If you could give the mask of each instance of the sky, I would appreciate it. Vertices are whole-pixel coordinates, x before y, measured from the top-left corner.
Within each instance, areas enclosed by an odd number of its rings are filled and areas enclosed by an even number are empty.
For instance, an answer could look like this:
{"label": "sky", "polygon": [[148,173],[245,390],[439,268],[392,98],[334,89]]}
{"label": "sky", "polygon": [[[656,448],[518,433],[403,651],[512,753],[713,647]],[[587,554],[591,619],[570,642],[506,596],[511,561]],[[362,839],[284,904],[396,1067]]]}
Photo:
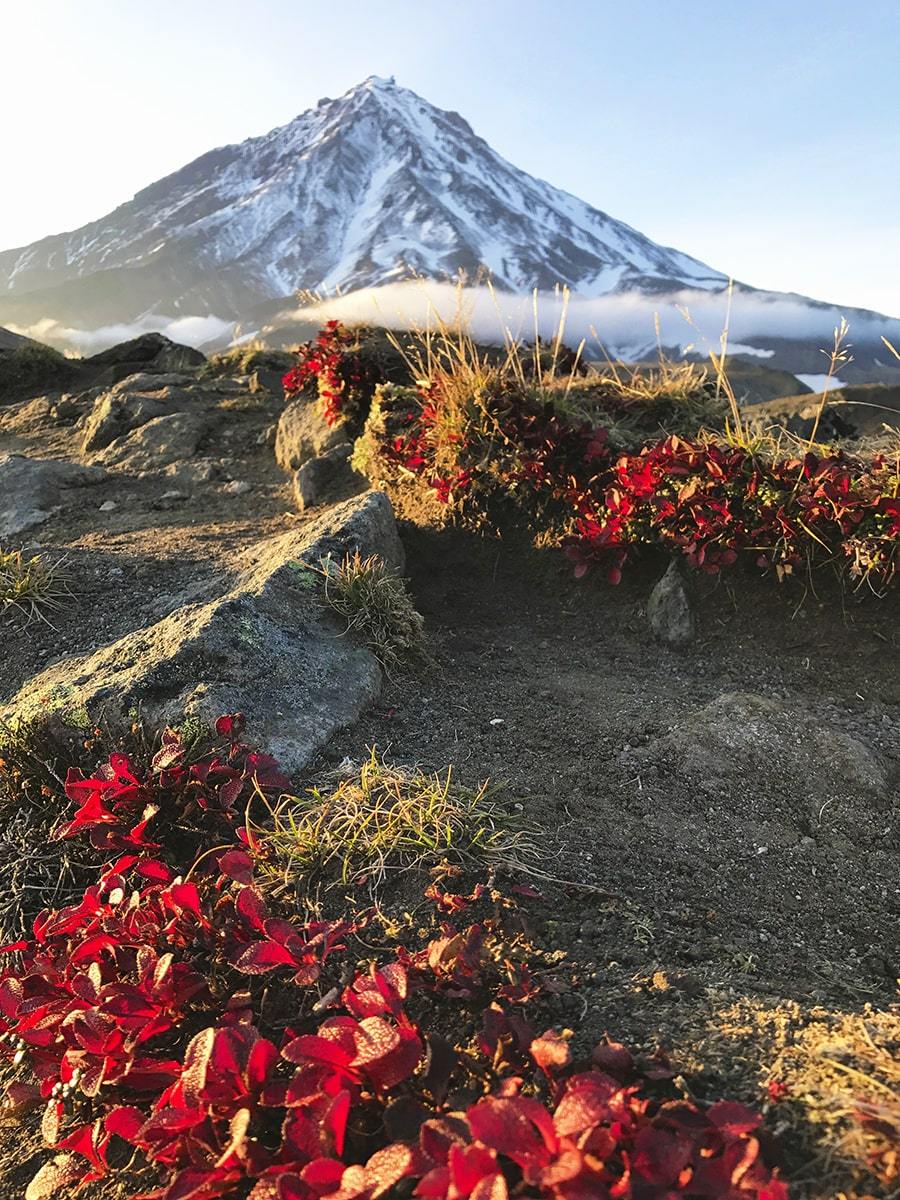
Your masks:
{"label": "sky", "polygon": [[900,315],[900,8],[899,0],[742,0],[342,0],[338,5],[296,0],[0,0],[3,58],[0,82],[4,164],[0,194],[0,249],[18,246],[100,217],[147,185],[214,147],[266,132],[326,97],[339,95],[370,74],[389,75],[440,107],[459,111],[506,159],[648,234],[752,285]]}

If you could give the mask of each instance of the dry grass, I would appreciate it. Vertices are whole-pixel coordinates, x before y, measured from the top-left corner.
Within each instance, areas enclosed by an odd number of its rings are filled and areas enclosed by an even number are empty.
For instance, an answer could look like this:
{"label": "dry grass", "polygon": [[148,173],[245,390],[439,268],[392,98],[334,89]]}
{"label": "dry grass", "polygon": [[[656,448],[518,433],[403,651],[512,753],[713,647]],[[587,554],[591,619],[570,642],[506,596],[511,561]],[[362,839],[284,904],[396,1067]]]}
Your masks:
{"label": "dry grass", "polygon": [[842,1015],[830,1021],[813,1023],[773,1063],[772,1078],[785,1078],[796,1101],[796,1115],[815,1130],[817,1145],[815,1173],[826,1178],[847,1179],[847,1189],[871,1189],[875,1183],[884,1197],[900,1197],[900,1013],[868,1011],[861,1014]]}
{"label": "dry grass", "polygon": [[707,1037],[693,1035],[689,1051],[682,1053],[689,1070],[691,1054],[697,1054],[696,1066],[714,1074],[718,1085],[734,1093],[747,1085],[747,1065],[759,1067],[761,1088],[774,1088],[777,1100],[772,1104],[767,1123],[782,1140],[788,1154],[791,1195],[799,1200],[896,1200],[900,1195],[900,1007],[877,1008],[862,1002],[858,1011],[844,1011],[786,1000],[778,1005],[747,997],[734,1004],[722,1003],[715,1011]]}
{"label": "dry grass", "polygon": [[628,366],[610,361],[595,374],[565,386],[559,401],[555,397],[560,385],[549,385],[546,396],[571,418],[606,427],[614,444],[627,448],[636,447],[651,437],[664,434],[692,437],[702,430],[722,430],[727,422],[729,406],[706,367],[687,361],[674,362],[661,355],[657,363]]}
{"label": "dry grass", "polygon": [[424,620],[415,608],[403,581],[377,554],[363,558],[358,550],[338,563],[327,561],[322,564],[325,602],[346,621],[347,630],[357,634],[371,650],[387,674],[392,676],[425,657]]}
{"label": "dry grass", "polygon": [[390,875],[452,859],[459,863],[519,866],[533,854],[526,828],[511,828],[509,816],[496,804],[487,785],[473,791],[456,784],[451,769],[441,776],[385,763],[374,749],[360,768],[333,778],[329,787],[312,789],[302,796],[285,796],[270,810],[266,826],[250,831],[269,853],[267,869],[273,882],[288,886],[302,882],[304,887],[314,878],[335,885],[367,881],[373,891]]}
{"label": "dry grass", "polygon": [[200,378],[223,376],[246,375],[258,370],[270,370],[283,373],[289,369],[293,362],[293,357],[289,352],[271,349],[258,339],[253,339],[212,356],[200,369]]}
{"label": "dry grass", "polygon": [[0,550],[0,614],[12,612],[24,617],[27,622],[40,618],[49,624],[48,613],[60,610],[72,595],[68,587],[63,560],[51,564],[39,556],[25,557],[20,551],[6,552]]}

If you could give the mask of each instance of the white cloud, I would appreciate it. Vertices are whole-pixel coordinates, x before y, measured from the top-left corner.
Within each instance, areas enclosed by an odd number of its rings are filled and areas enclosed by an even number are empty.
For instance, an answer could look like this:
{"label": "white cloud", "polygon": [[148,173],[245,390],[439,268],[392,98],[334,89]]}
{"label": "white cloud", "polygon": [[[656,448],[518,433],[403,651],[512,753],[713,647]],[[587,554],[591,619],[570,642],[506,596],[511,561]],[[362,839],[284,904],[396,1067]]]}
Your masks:
{"label": "white cloud", "polygon": [[[346,321],[370,321],[399,329],[433,324],[438,317],[449,324],[461,319],[479,340],[500,341],[507,330],[513,338],[533,339],[536,327],[542,337],[553,337],[565,312],[565,340],[572,345],[585,338],[587,354],[602,347],[611,353],[646,352],[659,340],[666,346],[692,344],[695,350],[717,349],[728,313],[727,295],[692,289],[657,297],[634,293],[622,293],[589,299],[571,295],[567,304],[560,292],[539,293],[536,305],[532,296],[511,295],[482,287],[459,288],[451,284],[415,280],[354,292],[302,306],[290,314],[291,319],[315,322],[336,318]],[[771,358],[772,350],[747,351],[747,338],[799,338],[816,340],[828,348],[842,316],[848,315],[851,343],[854,335],[866,341],[899,334],[900,322],[878,317],[871,318],[833,306],[815,306],[785,294],[734,292],[729,321],[729,343],[733,352],[751,352]]]}
{"label": "white cloud", "polygon": [[48,318],[27,327],[12,324],[7,327],[13,331],[64,350],[90,355],[148,332],[159,332],[177,342],[193,346],[199,346],[212,339],[230,335],[234,328],[234,323],[215,316],[190,316],[176,317],[161,315],[149,315],[136,322],[107,325],[91,330],[71,327]]}
{"label": "white cloud", "polygon": [[[453,284],[422,280],[395,283],[327,298],[283,312],[273,323],[300,321],[316,324],[334,318],[349,322],[369,322],[399,329],[462,321],[479,341],[500,342],[505,336],[532,341],[536,330],[544,338],[554,337],[564,317],[564,340],[574,347],[584,338],[586,357],[599,357],[602,351],[630,360],[653,354],[658,340],[663,346],[689,348],[702,354],[718,348],[728,312],[727,294],[688,289],[658,297],[635,293],[620,293],[589,299],[556,291],[539,293],[537,297],[499,292],[487,287],[459,287]],[[734,291],[729,320],[729,352],[772,358],[773,349],[748,347],[746,339],[799,338],[830,348],[834,330],[845,314],[850,324],[850,341],[874,341],[883,336],[900,343],[900,322],[827,305],[817,306],[786,294]],[[90,354],[148,331],[159,331],[176,341],[196,346],[215,340],[225,345],[238,328],[235,323],[216,316],[181,316],[149,315],[136,322],[109,325],[89,331],[46,319],[29,327],[9,326],[12,330],[65,349]]]}

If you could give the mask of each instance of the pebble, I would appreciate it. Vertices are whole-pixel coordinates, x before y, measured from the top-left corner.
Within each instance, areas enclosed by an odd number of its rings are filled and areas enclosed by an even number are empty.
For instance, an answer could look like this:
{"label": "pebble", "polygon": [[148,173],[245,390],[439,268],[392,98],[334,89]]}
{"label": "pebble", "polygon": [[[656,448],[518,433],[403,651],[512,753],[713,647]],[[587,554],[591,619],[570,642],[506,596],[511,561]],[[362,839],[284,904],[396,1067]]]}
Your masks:
{"label": "pebble", "polygon": [[222,487],[222,492],[232,495],[241,495],[245,494],[251,490],[251,484],[244,480],[233,480]]}
{"label": "pebble", "polygon": [[116,501],[108,500],[99,505],[99,511],[104,512],[109,512],[114,511],[117,507]]}

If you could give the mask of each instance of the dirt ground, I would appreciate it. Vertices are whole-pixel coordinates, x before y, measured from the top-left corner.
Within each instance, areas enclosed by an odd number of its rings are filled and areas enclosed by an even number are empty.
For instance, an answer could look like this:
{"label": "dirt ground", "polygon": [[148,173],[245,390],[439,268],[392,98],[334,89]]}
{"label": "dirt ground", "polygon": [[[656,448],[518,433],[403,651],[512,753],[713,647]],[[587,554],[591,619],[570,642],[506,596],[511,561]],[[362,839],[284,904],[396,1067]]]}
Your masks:
{"label": "dirt ground", "polygon": [[[596,578],[576,582],[560,557],[515,544],[408,527],[403,530],[412,592],[429,628],[436,667],[417,678],[389,686],[377,711],[330,746],[331,763],[373,744],[391,758],[437,770],[452,764],[463,782],[504,781],[510,809],[540,830],[538,868],[556,881],[536,881],[546,899],[533,907],[538,941],[566,951],[558,1009],[587,1048],[603,1032],[645,1050],[666,1047],[692,1096],[706,1100],[728,1095],[766,1104],[766,1084],[793,1079],[781,1065],[816,1025],[812,1054],[853,1015],[889,1014],[883,1037],[900,1054],[900,971],[897,773],[900,766],[900,630],[896,600],[841,604],[839,596],[806,597],[751,576],[736,576],[726,585],[697,580],[700,638],[685,652],[661,647],[650,637],[642,611],[650,588],[666,564],[650,563],[630,572],[617,590]],[[749,693],[775,705],[780,739],[765,727],[728,753],[728,734],[710,739],[699,713],[718,697]],[[843,1167],[809,1167],[824,1151],[804,1106],[785,1101],[770,1117],[793,1131],[785,1141],[791,1173],[812,1171],[809,1196],[835,1197]],[[877,793],[829,747],[847,734],[875,749],[888,786]],[[715,720],[747,714],[740,702]],[[668,737],[684,725],[684,739]]]}
{"label": "dirt ground", "polygon": [[[700,635],[685,651],[670,650],[651,639],[643,610],[651,587],[667,565],[656,559],[631,568],[618,589],[593,576],[577,582],[559,552],[535,550],[524,542],[403,525],[410,589],[426,621],[432,662],[413,676],[388,682],[380,701],[357,726],[334,739],[315,768],[327,768],[372,746],[395,761],[441,770],[451,765],[462,782],[501,781],[510,814],[533,831],[532,880],[542,893],[530,913],[535,938],[559,951],[554,1010],[585,1049],[604,1032],[646,1050],[667,1047],[686,1092],[702,1100],[726,1095],[760,1104],[811,1026],[837,1030],[851,1020],[882,1022],[880,1035],[898,1051],[900,765],[900,608],[898,600],[819,594],[737,572],[726,582],[693,580]],[[217,478],[182,493],[165,473],[142,479],[118,476],[84,490],[83,502],[11,544],[65,557],[73,600],[46,624],[5,623],[0,700],[57,657],[87,650],[156,619],[243,567],[258,541],[299,519],[265,436],[278,410],[273,400],[228,413],[228,439],[202,450],[220,464]],[[787,1167],[800,1177],[797,1195],[832,1200],[848,1185],[839,1163],[822,1167],[820,1136],[789,1098],[770,1109],[770,1127],[787,1127]],[[0,412],[0,450],[66,458],[76,435],[71,430],[27,421],[19,405]],[[251,483],[242,495],[227,487],[235,480]]]}

